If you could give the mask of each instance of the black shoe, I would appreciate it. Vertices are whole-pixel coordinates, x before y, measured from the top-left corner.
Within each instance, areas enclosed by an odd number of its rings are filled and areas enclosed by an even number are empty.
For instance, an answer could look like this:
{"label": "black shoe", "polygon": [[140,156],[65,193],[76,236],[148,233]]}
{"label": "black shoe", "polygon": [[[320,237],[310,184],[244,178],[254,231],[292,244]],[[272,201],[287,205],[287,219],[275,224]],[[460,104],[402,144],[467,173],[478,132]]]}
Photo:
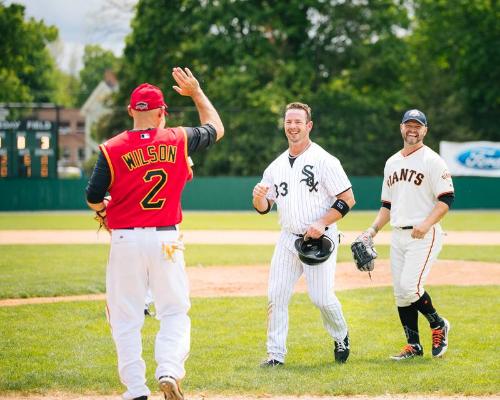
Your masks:
{"label": "black shoe", "polygon": [[184,400],[184,396],[176,379],[171,376],[161,376],[158,381],[159,383],[160,389],[164,394],[165,400]]}
{"label": "black shoe", "polygon": [[442,328],[432,329],[432,342],[433,340],[432,355],[434,357],[439,357],[443,356],[446,351],[448,347],[448,334],[450,330],[450,323],[446,319],[442,319],[444,320],[444,325]]}
{"label": "black shoe", "polygon": [[273,359],[269,359],[271,360],[267,360],[261,363],[260,366],[261,368],[276,367],[283,366],[284,364],[283,362]]}
{"label": "black shoe", "polygon": [[153,308],[154,304],[154,303],[150,302],[152,303],[147,303],[145,304],[144,313],[145,316],[155,317],[156,315],[156,314]]}
{"label": "black shoe", "polygon": [[414,358],[415,357],[423,356],[423,349],[421,345],[419,344],[408,344],[403,347],[403,348],[399,354],[389,357],[392,359],[397,361]]}
{"label": "black shoe", "polygon": [[137,397],[132,400],[148,400],[148,396],[139,396],[141,397]]}
{"label": "black shoe", "polygon": [[348,333],[345,338],[343,340],[339,341],[335,341],[335,347],[334,352],[335,362],[340,363],[345,363],[349,357],[350,349],[350,347],[349,338]]}

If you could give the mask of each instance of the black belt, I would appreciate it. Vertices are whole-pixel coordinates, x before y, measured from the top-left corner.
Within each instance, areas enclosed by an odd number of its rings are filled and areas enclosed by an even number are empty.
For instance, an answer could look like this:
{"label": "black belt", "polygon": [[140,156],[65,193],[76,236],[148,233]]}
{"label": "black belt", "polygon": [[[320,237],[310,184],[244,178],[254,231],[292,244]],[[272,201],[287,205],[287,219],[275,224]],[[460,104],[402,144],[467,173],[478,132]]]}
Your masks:
{"label": "black belt", "polygon": [[[298,237],[304,237],[304,234],[291,233],[294,235]],[[329,227],[327,227],[329,226],[325,227],[325,232],[328,231]]]}
{"label": "black belt", "polygon": [[[155,231],[173,231],[177,230],[176,226],[175,225],[171,225],[169,226],[163,226],[153,227],[157,230]],[[139,229],[144,229],[149,227],[138,227],[136,228],[132,227],[128,227],[126,228],[117,228],[120,229],[130,230]]]}
{"label": "black belt", "polygon": [[403,226],[405,227],[401,227],[398,229],[407,230],[413,229],[413,226]]}

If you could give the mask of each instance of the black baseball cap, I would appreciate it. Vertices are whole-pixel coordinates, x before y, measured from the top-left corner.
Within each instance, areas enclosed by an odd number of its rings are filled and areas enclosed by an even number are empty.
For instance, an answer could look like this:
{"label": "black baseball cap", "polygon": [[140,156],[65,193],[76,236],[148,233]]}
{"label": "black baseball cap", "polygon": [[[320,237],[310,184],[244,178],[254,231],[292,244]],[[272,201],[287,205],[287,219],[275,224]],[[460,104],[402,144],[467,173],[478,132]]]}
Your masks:
{"label": "black baseball cap", "polygon": [[416,109],[412,109],[405,112],[401,123],[405,124],[404,123],[410,120],[414,120],[418,122],[422,125],[427,126],[427,120],[425,114],[419,110]]}

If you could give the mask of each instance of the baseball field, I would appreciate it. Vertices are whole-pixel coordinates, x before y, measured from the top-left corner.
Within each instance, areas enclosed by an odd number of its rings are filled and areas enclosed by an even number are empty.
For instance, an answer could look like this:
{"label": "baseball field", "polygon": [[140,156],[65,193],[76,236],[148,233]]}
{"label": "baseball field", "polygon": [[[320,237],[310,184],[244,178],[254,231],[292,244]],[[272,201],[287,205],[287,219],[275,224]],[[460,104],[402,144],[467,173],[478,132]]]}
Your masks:
{"label": "baseball field", "polygon": [[[335,285],[350,329],[351,357],[346,365],[334,365],[332,342],[322,326],[320,315],[308,299],[305,282],[300,280],[290,306],[290,327],[286,367],[277,369],[260,369],[259,364],[265,357],[268,266],[279,229],[275,212],[263,217],[254,213],[186,213],[182,226],[186,247],[186,260],[192,295],[192,345],[183,386],[187,399],[251,399],[260,398],[285,399],[326,397],[347,398],[420,398],[435,397],[500,398],[500,357],[498,350],[500,319],[500,212],[452,212],[444,220],[445,246],[430,275],[427,286],[440,312],[451,322],[450,347],[443,359],[432,359],[430,355],[430,333],[427,323],[420,319],[420,329],[425,353],[422,359],[396,363],[388,358],[405,343],[393,301],[389,269],[389,231],[382,232],[376,244],[379,255],[371,278],[355,269],[348,245],[354,236],[369,225],[375,214],[371,212],[353,212],[339,225],[345,236],[340,247]],[[0,213],[0,399],[118,399],[123,388],[118,378],[114,346],[105,317],[104,282],[109,236],[102,230],[98,235],[90,212],[66,213]],[[145,359],[148,366],[148,384],[155,393],[153,346],[158,320],[147,317],[143,330]],[[160,399],[158,392],[151,399]]]}

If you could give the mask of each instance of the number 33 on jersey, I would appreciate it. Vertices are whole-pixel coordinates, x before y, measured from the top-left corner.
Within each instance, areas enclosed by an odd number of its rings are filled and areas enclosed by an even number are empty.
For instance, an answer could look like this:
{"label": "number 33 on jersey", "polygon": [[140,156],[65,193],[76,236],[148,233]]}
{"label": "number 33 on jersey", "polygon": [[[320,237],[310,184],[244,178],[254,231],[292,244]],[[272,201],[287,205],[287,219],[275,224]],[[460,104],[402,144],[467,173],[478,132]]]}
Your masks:
{"label": "number 33 on jersey", "polygon": [[[185,183],[192,178],[192,171],[188,161],[186,132],[181,128],[168,128],[161,129],[130,132],[126,135],[120,134],[99,146],[107,161],[111,172],[111,183],[108,189],[112,199],[108,206],[108,224],[111,229],[134,227],[175,225],[181,221],[182,217],[180,198]],[[176,179],[169,179],[170,175]]]}

